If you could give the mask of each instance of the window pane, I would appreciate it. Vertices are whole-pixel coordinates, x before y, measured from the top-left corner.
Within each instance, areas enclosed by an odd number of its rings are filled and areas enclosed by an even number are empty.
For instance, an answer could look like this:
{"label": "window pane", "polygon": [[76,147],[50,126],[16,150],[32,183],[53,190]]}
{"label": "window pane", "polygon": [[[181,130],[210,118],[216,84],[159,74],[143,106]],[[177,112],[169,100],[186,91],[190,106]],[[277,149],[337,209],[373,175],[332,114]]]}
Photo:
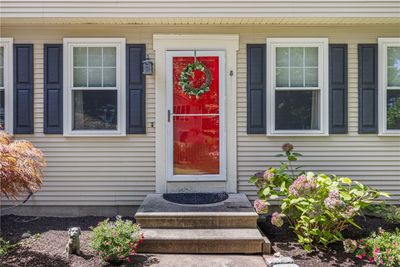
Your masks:
{"label": "window pane", "polygon": [[308,87],[318,87],[318,68],[306,68],[305,71],[305,86]]}
{"label": "window pane", "polygon": [[305,66],[309,66],[318,67],[318,48],[316,47],[308,47],[306,48],[305,49]]}
{"label": "window pane", "polygon": [[89,85],[87,86],[92,87],[102,87],[102,69],[100,68],[89,68],[88,70],[89,80],[88,78]]}
{"label": "window pane", "polygon": [[400,128],[400,90],[388,90],[387,93],[387,129],[390,130],[395,130],[393,129],[399,130]]}
{"label": "window pane", "polygon": [[104,68],[103,71],[103,86],[106,87],[116,87],[116,69],[114,68]]}
{"label": "window pane", "polygon": [[87,48],[85,47],[74,47],[73,50],[73,66],[76,66],[83,67],[87,66]]}
{"label": "window pane", "polygon": [[388,86],[400,86],[400,66],[399,69],[398,69],[394,67],[388,67],[387,72],[388,70]]}
{"label": "window pane", "polygon": [[116,48],[114,47],[107,47],[103,48],[103,66],[111,67],[115,67],[116,65]]}
{"label": "window pane", "polygon": [[73,127],[74,130],[117,130],[117,90],[73,90],[73,97],[74,109],[73,118],[74,116]]}
{"label": "window pane", "polygon": [[294,48],[290,48],[290,66],[293,67],[302,67],[303,65],[303,54],[304,48],[298,47],[292,47]]}
{"label": "window pane", "polygon": [[96,67],[101,67],[102,65],[102,48],[100,47],[92,47],[88,48],[88,50],[89,55],[88,56],[89,62],[88,66],[93,67],[98,66]]}
{"label": "window pane", "polygon": [[319,116],[320,112],[319,101],[319,91],[292,91],[276,91],[275,118],[275,130],[319,130]]}
{"label": "window pane", "polygon": [[280,47],[276,48],[276,66],[279,67],[288,67],[289,65],[289,48],[285,47]]}
{"label": "window pane", "polygon": [[4,90],[0,90],[0,130],[4,130],[5,128],[5,95]]}
{"label": "window pane", "polygon": [[276,86],[279,87],[289,87],[289,68],[276,68]]}
{"label": "window pane", "polygon": [[76,87],[86,87],[87,85],[87,69],[85,68],[74,68],[73,73],[73,86]]}
{"label": "window pane", "polygon": [[0,67],[0,88],[3,87],[4,87],[4,67]]}
{"label": "window pane", "polygon": [[387,52],[387,61],[388,67],[387,72],[388,72],[387,76],[388,82],[388,86],[400,86],[400,47],[388,47]]}
{"label": "window pane", "polygon": [[0,47],[0,66],[4,66],[4,47]]}
{"label": "window pane", "polygon": [[397,65],[400,69],[399,63],[400,65],[400,47],[388,47],[387,50],[387,57],[388,55],[387,62],[388,66],[395,66]]}
{"label": "window pane", "polygon": [[304,87],[303,78],[303,68],[291,68],[290,71],[290,87]]}

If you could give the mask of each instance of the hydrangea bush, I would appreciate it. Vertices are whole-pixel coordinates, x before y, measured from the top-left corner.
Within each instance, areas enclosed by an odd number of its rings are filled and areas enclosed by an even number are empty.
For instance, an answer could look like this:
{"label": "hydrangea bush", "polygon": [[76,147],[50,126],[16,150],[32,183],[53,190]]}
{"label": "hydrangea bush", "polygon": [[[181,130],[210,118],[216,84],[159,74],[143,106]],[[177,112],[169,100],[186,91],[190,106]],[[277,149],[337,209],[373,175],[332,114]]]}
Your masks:
{"label": "hydrangea bush", "polygon": [[356,215],[360,215],[362,209],[374,203],[379,202],[378,198],[382,196],[387,196],[386,194],[370,188],[347,177],[339,177],[335,175],[315,174],[312,172],[306,172],[294,173],[299,170],[294,169],[292,164],[301,154],[293,152],[293,146],[289,144],[282,145],[284,153],[288,160],[288,163],[282,163],[278,169],[270,168],[263,173],[256,173],[248,182],[255,184],[258,189],[259,200],[255,202],[255,207],[257,212],[265,213],[265,209],[260,209],[260,201],[268,208],[269,200],[282,197],[280,209],[281,213],[275,212],[272,216],[271,223],[278,227],[282,226],[285,217],[298,238],[299,243],[309,252],[312,247],[320,244],[324,246],[334,242],[343,240],[342,231],[351,224],[359,228],[353,219]]}
{"label": "hydrangea bush", "polygon": [[130,260],[129,255],[136,255],[137,248],[144,239],[140,226],[129,220],[122,220],[120,216],[117,216],[116,222],[110,222],[109,219],[102,221],[94,228],[92,228],[92,232],[90,238],[90,245],[98,254],[103,261],[117,263],[122,261],[127,258]]}

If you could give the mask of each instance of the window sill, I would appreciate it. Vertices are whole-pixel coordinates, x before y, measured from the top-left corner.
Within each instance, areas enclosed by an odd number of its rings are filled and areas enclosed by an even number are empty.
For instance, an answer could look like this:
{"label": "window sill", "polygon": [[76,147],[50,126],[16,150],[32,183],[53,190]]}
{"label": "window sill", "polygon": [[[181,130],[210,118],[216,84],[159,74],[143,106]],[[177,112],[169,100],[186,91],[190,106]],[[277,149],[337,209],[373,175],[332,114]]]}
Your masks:
{"label": "window sill", "polygon": [[286,136],[284,137],[290,136],[294,136],[292,137],[299,136],[305,137],[322,136],[329,136],[329,133],[301,133],[297,132],[289,133],[285,132],[287,133],[268,133],[267,136],[270,137],[279,137]]}
{"label": "window sill", "polygon": [[399,137],[400,135],[400,131],[398,132],[387,132],[379,133],[378,136],[379,136],[386,137],[384,136],[391,137],[389,136],[395,137]]}
{"label": "window sill", "polygon": [[68,133],[64,133],[63,136],[66,137],[121,137],[126,136],[126,133],[112,132],[72,132]]}

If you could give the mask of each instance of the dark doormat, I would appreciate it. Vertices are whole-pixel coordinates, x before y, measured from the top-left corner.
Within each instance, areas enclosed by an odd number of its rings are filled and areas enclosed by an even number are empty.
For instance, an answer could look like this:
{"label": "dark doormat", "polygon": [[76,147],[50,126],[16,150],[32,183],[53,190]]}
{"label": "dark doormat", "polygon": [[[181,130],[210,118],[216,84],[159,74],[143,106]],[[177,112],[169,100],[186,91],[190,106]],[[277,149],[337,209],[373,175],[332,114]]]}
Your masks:
{"label": "dark doormat", "polygon": [[163,198],[168,201],[175,203],[182,204],[192,204],[196,205],[201,204],[211,204],[221,202],[227,199],[228,198],[228,194],[224,192],[219,192],[221,193],[167,193],[163,194]]}

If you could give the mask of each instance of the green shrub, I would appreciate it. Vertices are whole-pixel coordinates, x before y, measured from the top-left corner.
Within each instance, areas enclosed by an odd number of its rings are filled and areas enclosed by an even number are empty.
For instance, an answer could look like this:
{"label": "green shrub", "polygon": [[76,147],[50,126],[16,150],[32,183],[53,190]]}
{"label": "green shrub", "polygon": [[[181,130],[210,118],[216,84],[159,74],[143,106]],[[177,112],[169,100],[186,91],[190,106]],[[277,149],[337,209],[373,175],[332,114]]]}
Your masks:
{"label": "green shrub", "polygon": [[143,240],[144,238],[139,225],[135,224],[129,220],[124,221],[118,215],[115,222],[111,222],[107,219],[101,222],[94,228],[92,228],[92,232],[90,236],[90,245],[98,254],[101,259],[108,262],[119,262],[127,258],[131,255],[136,255],[136,251],[139,245]]}
{"label": "green shrub", "polygon": [[[249,181],[257,186],[260,200],[264,201],[265,205],[269,205],[268,200],[277,198],[282,195],[281,213],[275,212],[272,216],[271,223],[279,227],[283,224],[283,219],[286,218],[294,232],[298,236],[298,241],[309,252],[312,247],[320,244],[324,246],[334,242],[343,240],[342,231],[351,224],[359,228],[356,224],[353,219],[356,215],[360,215],[362,209],[378,201],[379,196],[387,196],[386,194],[369,188],[358,182],[353,182],[350,178],[344,177],[337,177],[336,175],[316,174],[309,172],[301,172],[296,174],[290,162],[295,161],[301,154],[293,152],[293,146],[289,144],[285,144],[282,148],[289,163],[282,163],[278,169],[270,168],[262,174],[258,173],[251,177]],[[258,201],[254,207],[261,207]]]}
{"label": "green shrub", "polygon": [[0,239],[0,256],[2,256],[6,254],[7,253],[15,247],[16,246],[9,243],[11,242],[4,240],[1,236]]}
{"label": "green shrub", "polygon": [[376,233],[372,233],[368,238],[359,240],[357,242],[357,248],[355,252],[356,257],[361,260],[367,259],[370,263],[374,263],[378,266],[395,267],[400,265],[400,231],[398,228],[394,233],[386,232],[381,229]]}
{"label": "green shrub", "polygon": [[396,224],[400,223],[400,207],[392,205],[372,205],[367,208],[366,207],[366,212],[371,215],[376,216],[382,218],[389,223]]}

